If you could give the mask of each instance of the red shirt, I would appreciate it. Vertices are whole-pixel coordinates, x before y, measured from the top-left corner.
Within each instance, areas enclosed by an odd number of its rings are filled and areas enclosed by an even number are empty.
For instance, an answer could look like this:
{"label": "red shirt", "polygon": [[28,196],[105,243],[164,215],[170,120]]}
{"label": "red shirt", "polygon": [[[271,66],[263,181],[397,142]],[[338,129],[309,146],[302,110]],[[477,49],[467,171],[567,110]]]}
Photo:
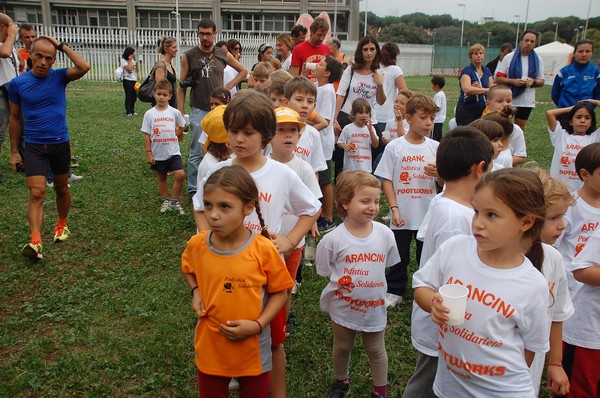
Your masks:
{"label": "red shirt", "polygon": [[[319,63],[322,59],[331,54],[328,46],[324,44],[320,44],[319,46],[315,47],[307,40],[296,46],[293,51],[292,54],[291,66],[299,67],[299,76],[303,73],[304,64],[307,62]],[[313,76],[313,71],[309,70],[307,76],[311,81],[316,81],[316,77]]]}

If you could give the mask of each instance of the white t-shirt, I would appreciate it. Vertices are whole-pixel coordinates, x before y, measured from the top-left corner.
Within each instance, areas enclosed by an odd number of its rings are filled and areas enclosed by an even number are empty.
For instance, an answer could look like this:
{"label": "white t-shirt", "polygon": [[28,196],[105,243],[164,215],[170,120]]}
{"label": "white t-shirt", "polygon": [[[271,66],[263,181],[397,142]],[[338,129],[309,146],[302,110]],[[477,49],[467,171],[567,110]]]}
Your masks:
{"label": "white t-shirt", "polygon": [[523,131],[517,124],[513,124],[513,131],[509,137],[509,147],[513,156],[527,157],[526,144],[524,135]]}
{"label": "white t-shirt", "polygon": [[[590,349],[600,350],[600,286],[594,286],[587,284],[581,283],[576,292],[572,293],[572,298],[575,309],[574,315],[563,323],[563,340],[569,344]],[[585,247],[573,261],[570,268],[571,272],[576,270],[600,266],[600,229],[597,229],[595,233],[589,238]]]}
{"label": "white t-shirt", "polygon": [[359,127],[352,122],[344,127],[338,139],[338,144],[349,144],[354,145],[355,150],[349,151],[344,151],[344,158],[343,163],[344,169],[353,170],[363,170],[372,173],[372,167],[371,134],[367,126]]}
{"label": "white t-shirt", "polygon": [[385,268],[397,264],[400,260],[393,233],[385,226],[377,222],[372,222],[373,228],[371,234],[365,238],[358,238],[352,235],[343,224],[328,234],[319,242],[316,252],[316,269],[318,274],[329,278],[329,282],[322,292],[320,299],[320,308],[328,313],[333,322],[350,329],[365,332],[377,332],[385,329],[387,322],[385,299],[387,288],[385,276]]}
{"label": "white t-shirt", "polygon": [[329,121],[328,126],[321,130],[319,134],[321,138],[322,148],[325,160],[330,160],[332,159],[335,146],[335,136],[334,132],[333,121],[335,114],[336,96],[333,84],[328,83],[317,88],[317,96],[316,111],[324,118]]}
{"label": "white t-shirt", "polygon": [[198,167],[197,178],[197,187],[209,173],[209,172],[214,166],[220,162],[216,157],[209,152],[206,152],[201,161]]}
{"label": "white t-shirt", "polygon": [[405,135],[388,143],[374,174],[379,177],[392,181],[394,190],[399,208],[400,216],[406,223],[400,228],[392,224],[390,219],[390,228],[395,229],[418,230],[428,209],[430,202],[437,193],[434,178],[424,174],[425,156],[435,156],[439,143],[426,137],[424,142],[416,145],[407,141]]}
{"label": "white t-shirt", "polygon": [[286,60],[282,61],[282,64],[281,69],[286,70],[284,71],[289,71],[291,65],[291,61],[292,57],[291,52],[290,54]]}
{"label": "white t-shirt", "polygon": [[161,111],[154,107],[148,110],[144,115],[141,131],[150,136],[152,154],[156,161],[161,161],[166,160],[176,155],[181,155],[178,139],[176,135],[176,126],[185,127],[186,123],[179,110],[170,106],[165,110]]}
{"label": "white t-shirt", "polygon": [[[542,244],[544,252],[544,260],[542,266],[542,273],[548,282],[549,294],[549,301],[551,305],[547,308],[548,326],[550,329],[552,322],[563,322],[573,314],[574,310],[568,290],[566,274],[562,258],[559,252],[551,246],[546,244]],[[531,375],[536,393],[538,397],[542,375],[544,368],[545,355],[539,354],[535,354],[534,360],[530,368]]]}
{"label": "white t-shirt", "polygon": [[[421,269],[443,243],[455,235],[471,235],[471,225],[474,212],[472,208],[463,205],[453,200],[437,195],[431,202],[428,212],[429,221],[426,230],[421,258]],[[411,339],[414,347],[420,352],[433,357],[438,357],[438,330],[435,323],[431,320],[431,315],[420,308],[414,300],[411,319]]]}
{"label": "white t-shirt", "polygon": [[440,90],[433,95],[433,100],[440,110],[435,114],[434,123],[444,123],[446,118],[446,97],[444,91]]}
{"label": "white t-shirt", "polygon": [[134,60],[132,63],[132,71],[130,72],[125,69],[125,65],[126,67],[128,65],[128,61],[122,58],[120,60],[120,65],[123,69],[123,80],[137,81],[138,80],[136,71],[135,67],[137,63],[138,62]]}
{"label": "white t-shirt", "polygon": [[575,205],[569,207],[565,216],[565,220],[567,225],[563,233],[555,245],[563,257],[564,265],[567,270],[567,277],[570,294],[573,296],[580,285],[581,284],[572,277],[572,262],[585,246],[589,238],[600,225],[600,208],[596,208],[587,203],[576,191],[572,194],[576,199]]}
{"label": "white t-shirt", "polygon": [[[535,108],[535,88],[530,87],[526,87],[522,94],[512,99],[512,105],[516,107],[528,107]],[[496,75],[500,74],[507,77],[510,64],[515,54],[515,50],[505,56],[498,64],[495,73]],[[528,69],[529,65],[528,56],[521,55],[522,77],[526,79],[528,76]],[[538,55],[539,64],[538,71],[536,78],[539,79],[544,79],[544,67],[542,58]]]}
{"label": "white t-shirt", "polygon": [[[364,75],[354,72],[352,75],[352,68],[348,66],[345,70],[340,81],[336,95],[345,96],[350,84],[350,88],[346,100],[341,110],[350,116],[353,101],[359,98],[364,99],[370,103],[372,109],[375,109],[377,87],[374,81],[372,72],[366,75]],[[374,126],[378,121],[376,113],[372,113],[372,122]]]}
{"label": "white t-shirt", "polygon": [[[384,131],[388,131],[390,135],[390,141],[399,137],[398,132],[398,123],[395,117],[387,121]],[[402,124],[404,133],[405,135],[408,131],[409,127],[410,127],[406,119],[402,119]]]}
{"label": "white t-shirt", "polygon": [[[293,156],[292,160],[284,164],[293,170],[300,178],[317,199],[323,197],[315,174],[312,168],[308,163],[297,156]],[[281,235],[286,235],[294,228],[299,218],[290,211],[286,211],[283,216],[282,225],[280,232]],[[304,246],[305,242],[304,236],[296,247],[297,248]]]}
{"label": "white t-shirt", "polygon": [[[3,85],[11,81],[11,80],[19,75],[20,61],[19,55],[17,50],[14,45],[10,55],[6,58],[0,58],[0,85]],[[0,41],[0,47],[4,43]]]}
{"label": "white t-shirt", "polygon": [[384,75],[383,87],[386,96],[386,100],[383,105],[376,104],[373,109],[373,114],[378,121],[386,121],[394,117],[394,110],[393,112],[394,101],[398,95],[398,89],[396,83],[397,78],[404,75],[402,69],[396,65],[385,66],[381,64],[380,68]]}
{"label": "white t-shirt", "polygon": [[578,190],[583,184],[576,172],[575,165],[575,159],[580,150],[589,144],[600,141],[600,128],[589,135],[577,135],[569,134],[558,122],[554,131],[548,129],[551,142],[554,148],[554,152],[550,169],[550,175],[566,184],[571,192]]}
{"label": "white t-shirt", "polygon": [[[282,215],[289,211],[297,216],[317,214],[321,206],[320,202],[304,184],[292,169],[283,164],[267,158],[265,165],[258,170],[251,173],[259,191],[260,208],[266,227],[270,233],[280,233],[282,226]],[[193,198],[194,211],[204,211],[203,196],[203,187],[208,177],[220,168],[232,165],[233,159],[228,159],[217,164],[207,175],[202,182]],[[250,215],[245,218],[244,224],[248,229],[260,233],[261,229],[256,210]]]}
{"label": "white t-shirt", "polygon": [[[237,76],[238,73],[239,72],[229,65],[227,65],[224,70],[223,72],[224,80],[224,86],[228,84],[230,82]],[[232,97],[237,91],[237,86],[233,86],[229,91]]]}
{"label": "white t-shirt", "polygon": [[327,164],[326,164],[323,150],[320,136],[318,131],[314,128],[312,126],[306,125],[301,134],[301,136],[294,150],[295,155],[308,162],[316,173],[327,169]]}
{"label": "white t-shirt", "polygon": [[452,118],[448,123],[448,127],[447,125],[448,131],[449,131],[457,127],[456,119],[454,118]]}
{"label": "white t-shirt", "polygon": [[513,162],[512,153],[510,148],[509,148],[502,150],[496,159],[494,159],[494,165],[498,165],[503,166],[500,168],[512,168],[513,166]]}
{"label": "white t-shirt", "polygon": [[444,284],[461,284],[469,288],[464,324],[457,326],[434,326],[438,332],[439,361],[433,389],[436,395],[441,398],[468,397],[502,398],[507,397],[534,397],[534,388],[524,354],[524,348],[540,354],[549,350],[549,332],[547,319],[548,295],[548,284],[542,274],[536,270],[525,256],[521,265],[511,269],[498,269],[490,267],[481,261],[477,253],[477,243],[473,237],[464,235],[451,238],[441,245],[431,259],[413,275],[413,288],[428,287],[437,291]]}

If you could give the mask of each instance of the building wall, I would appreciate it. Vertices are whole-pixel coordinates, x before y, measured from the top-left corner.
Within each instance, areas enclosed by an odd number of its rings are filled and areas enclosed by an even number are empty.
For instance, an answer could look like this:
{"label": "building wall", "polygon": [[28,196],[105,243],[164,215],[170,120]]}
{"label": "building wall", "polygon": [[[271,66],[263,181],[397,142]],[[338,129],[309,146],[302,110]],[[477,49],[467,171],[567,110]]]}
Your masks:
{"label": "building wall", "polygon": [[[178,0],[181,30],[194,30],[198,21],[203,18],[210,18],[215,21],[220,31],[229,33],[274,34],[289,32],[300,14],[307,12],[314,16],[325,10],[329,14],[333,25],[334,19],[334,12],[337,2],[337,33],[342,40],[357,40],[359,36],[358,27],[358,0],[223,0],[219,1],[203,0]],[[16,21],[51,26],[72,26],[86,27],[140,29],[152,29],[163,30],[176,28],[177,18],[173,1],[155,0],[105,0],[101,2],[89,0],[7,0],[0,3],[0,11],[6,13]]]}

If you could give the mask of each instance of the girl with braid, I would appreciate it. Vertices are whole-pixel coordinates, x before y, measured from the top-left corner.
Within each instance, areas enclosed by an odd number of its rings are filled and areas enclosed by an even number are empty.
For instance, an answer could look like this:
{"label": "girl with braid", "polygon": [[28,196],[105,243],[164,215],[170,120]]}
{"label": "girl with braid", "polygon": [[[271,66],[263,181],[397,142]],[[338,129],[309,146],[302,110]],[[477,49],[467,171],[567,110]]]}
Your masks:
{"label": "girl with braid", "polygon": [[[283,256],[287,256],[300,242],[316,221],[320,212],[320,202],[293,170],[286,165],[264,156],[264,149],[274,136],[277,128],[276,116],[271,100],[265,95],[252,90],[243,90],[238,92],[226,108],[223,115],[223,122],[228,135],[228,144],[236,157],[218,163],[198,185],[198,190],[193,198],[194,214],[198,230],[205,231],[212,227],[203,187],[213,173],[226,166],[239,165],[249,172],[258,188],[261,214],[264,222],[260,222],[258,212],[252,211],[245,217],[243,224],[249,230],[259,232],[266,230],[277,250]],[[272,398],[285,397],[285,358],[282,345],[285,339],[286,311],[281,311],[271,324],[271,344],[273,357]],[[286,235],[280,234],[284,214],[295,215],[299,219]]]}

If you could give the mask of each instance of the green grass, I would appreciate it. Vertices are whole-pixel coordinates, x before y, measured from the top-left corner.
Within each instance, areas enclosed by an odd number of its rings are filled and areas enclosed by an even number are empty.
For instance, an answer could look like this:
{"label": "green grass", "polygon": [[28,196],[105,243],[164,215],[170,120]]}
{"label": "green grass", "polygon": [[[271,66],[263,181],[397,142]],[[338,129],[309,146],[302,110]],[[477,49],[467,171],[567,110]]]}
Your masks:
{"label": "green grass", "polygon": [[[158,213],[160,203],[154,174],[146,164],[140,127],[143,113],[150,105],[137,103],[138,118],[125,118],[122,87],[115,83],[73,83],[68,89],[68,116],[74,152],[80,159],[80,167],[75,171],[86,178],[72,185],[73,203],[69,219],[73,239],[62,244],[50,243],[56,213],[54,192],[49,189],[46,199],[43,233],[45,261],[40,265],[33,265],[20,255],[20,248],[29,238],[27,219],[27,191],[23,176],[8,170],[9,146],[7,141],[0,157],[4,179],[0,186],[0,228],[3,232],[0,239],[0,397],[112,397],[147,396],[196,397],[197,391],[192,345],[195,316],[191,310],[189,293],[180,271],[180,256],[187,240],[196,230],[192,217]],[[288,389],[290,397],[321,397],[326,395],[333,376],[331,360],[332,338],[328,315],[319,310],[319,295],[327,280],[316,276],[314,268],[304,267],[304,283],[292,302],[296,312],[296,331],[286,343],[288,363]],[[386,342],[389,358],[389,396],[398,396],[413,370],[416,356],[410,342],[410,323],[411,297],[407,295],[403,303],[389,312]],[[543,104],[534,111],[526,132],[529,157],[547,167],[552,155],[543,111],[549,107]],[[371,384],[366,356],[357,340],[351,364],[352,397],[367,396]],[[408,77],[407,82],[411,89],[430,95],[429,77]],[[448,109],[453,109],[457,96],[458,81],[447,78]],[[549,101],[549,88],[538,89],[538,101]],[[188,152],[187,142],[182,147],[185,160]]]}

